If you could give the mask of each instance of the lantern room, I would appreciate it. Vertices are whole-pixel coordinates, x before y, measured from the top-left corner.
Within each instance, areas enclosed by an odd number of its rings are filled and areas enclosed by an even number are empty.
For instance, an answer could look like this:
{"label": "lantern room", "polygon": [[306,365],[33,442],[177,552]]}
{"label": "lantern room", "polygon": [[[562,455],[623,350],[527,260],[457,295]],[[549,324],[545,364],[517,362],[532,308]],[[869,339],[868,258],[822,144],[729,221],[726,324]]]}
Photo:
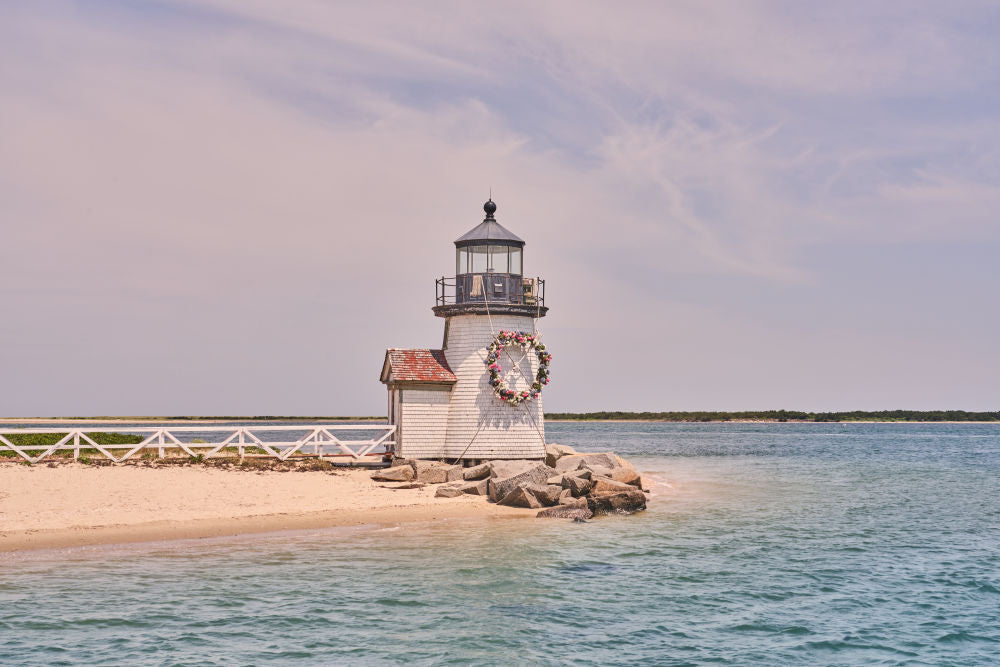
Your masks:
{"label": "lantern room", "polygon": [[524,276],[524,241],[499,223],[495,218],[496,204],[490,199],[484,205],[485,218],[481,223],[455,241],[456,251],[456,270],[454,278],[442,278],[437,280],[437,304],[434,310],[437,315],[446,317],[461,312],[482,313],[491,308],[492,312],[544,316],[544,280]]}

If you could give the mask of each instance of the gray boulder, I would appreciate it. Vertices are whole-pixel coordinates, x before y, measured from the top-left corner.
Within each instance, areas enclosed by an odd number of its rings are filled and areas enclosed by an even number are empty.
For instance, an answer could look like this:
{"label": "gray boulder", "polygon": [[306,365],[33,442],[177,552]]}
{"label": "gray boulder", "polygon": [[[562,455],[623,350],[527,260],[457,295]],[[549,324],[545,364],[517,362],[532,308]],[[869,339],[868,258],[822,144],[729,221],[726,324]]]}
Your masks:
{"label": "gray boulder", "polygon": [[555,518],[578,519],[587,519],[592,518],[593,514],[589,507],[572,507],[564,505],[558,505],[558,506],[547,508],[539,511],[536,515],[537,518]]}
{"label": "gray boulder", "polygon": [[583,461],[583,465],[592,466],[602,466],[608,468],[614,468],[619,466],[621,460],[617,455],[612,452],[603,452],[601,453],[590,453],[582,455]]}
{"label": "gray boulder", "polygon": [[539,508],[543,506],[537,498],[531,484],[521,484],[505,495],[497,504],[516,507],[535,508]]}
{"label": "gray boulder", "polygon": [[635,487],[624,483],[615,481],[607,477],[593,477],[593,487],[590,492],[591,495],[598,496],[611,495],[635,490]]}
{"label": "gray boulder", "polygon": [[556,461],[554,468],[559,473],[565,473],[577,470],[582,464],[582,456],[578,455],[568,455],[560,458]]}
{"label": "gray boulder", "polygon": [[416,478],[420,478],[421,474],[435,467],[443,465],[441,462],[415,459],[410,459],[409,463],[414,471]]}
{"label": "gray boulder", "polygon": [[463,479],[468,480],[478,480],[485,479],[490,476],[492,468],[490,462],[487,462],[480,465],[463,469]]}
{"label": "gray boulder", "polygon": [[610,477],[613,469],[609,467],[596,464],[590,464],[579,470],[590,470],[592,478],[597,477]]}
{"label": "gray boulder", "polygon": [[590,518],[593,514],[589,507],[587,498],[578,498],[540,512],[536,516],[540,518],[578,518],[586,519]]}
{"label": "gray boulder", "polygon": [[593,482],[589,479],[582,476],[568,475],[563,478],[564,487],[570,490],[571,494],[575,497],[585,495],[590,491],[593,486]]}
{"label": "gray boulder", "polygon": [[550,467],[554,467],[557,461],[564,456],[578,453],[571,447],[557,444],[545,444],[545,463]]}
{"label": "gray boulder", "polygon": [[403,482],[413,480],[415,476],[413,468],[409,466],[397,466],[375,471],[370,476],[372,480],[388,482]]}
{"label": "gray boulder", "polygon": [[637,488],[625,485],[630,490],[609,495],[593,496],[587,496],[588,507],[593,514],[607,514],[612,513],[629,514],[646,509],[646,498],[644,493]]}
{"label": "gray boulder", "polygon": [[543,506],[551,506],[557,504],[562,491],[562,487],[558,485],[540,484],[533,484],[528,487]]}
{"label": "gray boulder", "polygon": [[558,504],[563,505],[573,504],[576,500],[572,494],[572,490],[566,488],[561,491],[558,501],[557,500]]}
{"label": "gray boulder", "polygon": [[620,466],[621,459],[612,452],[604,452],[600,453],[593,453],[569,455],[561,457],[556,463],[556,469],[560,472],[565,472],[572,471],[584,466],[601,466],[605,468],[612,469]]}
{"label": "gray boulder", "polygon": [[416,474],[416,480],[430,484],[439,484],[462,479],[462,474],[463,470],[461,466],[447,464],[442,462],[434,461],[423,461],[415,460],[413,463],[413,468]]}
{"label": "gray boulder", "polygon": [[488,495],[489,480],[484,479],[482,480],[470,481],[461,486],[462,492],[466,494],[484,496]]}
{"label": "gray boulder", "polygon": [[403,458],[395,457],[390,462],[390,467],[407,466],[411,466],[412,468],[413,463],[412,459]]}
{"label": "gray boulder", "polygon": [[630,464],[626,467],[614,468],[608,476],[612,480],[642,489],[642,481],[640,476],[636,470]]}
{"label": "gray boulder", "polygon": [[490,467],[490,478],[502,478],[511,477],[539,465],[538,461],[518,459],[519,460],[494,460],[487,463]]}
{"label": "gray boulder", "polygon": [[453,498],[463,495],[464,491],[460,486],[452,485],[443,485],[436,488],[435,497]]}
{"label": "gray boulder", "polygon": [[529,462],[530,466],[494,466],[492,475],[489,481],[489,499],[498,502],[520,485],[533,483],[544,484],[551,475],[552,470],[543,464],[535,462]]}

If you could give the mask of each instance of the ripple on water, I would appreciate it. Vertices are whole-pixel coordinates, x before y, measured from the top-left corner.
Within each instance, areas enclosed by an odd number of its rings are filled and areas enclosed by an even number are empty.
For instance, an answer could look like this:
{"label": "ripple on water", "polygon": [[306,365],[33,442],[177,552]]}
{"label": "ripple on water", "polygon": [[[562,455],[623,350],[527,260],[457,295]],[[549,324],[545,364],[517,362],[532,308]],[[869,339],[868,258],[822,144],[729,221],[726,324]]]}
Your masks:
{"label": "ripple on water", "polygon": [[0,664],[265,664],[394,663],[659,664],[995,664],[1000,649],[998,496],[994,491],[1000,464],[1000,426],[762,425],[550,425],[551,439],[597,451],[612,446],[633,458],[658,493],[643,516],[575,524],[560,522],[454,522],[398,527],[299,531],[281,535],[4,556],[0,584]]}

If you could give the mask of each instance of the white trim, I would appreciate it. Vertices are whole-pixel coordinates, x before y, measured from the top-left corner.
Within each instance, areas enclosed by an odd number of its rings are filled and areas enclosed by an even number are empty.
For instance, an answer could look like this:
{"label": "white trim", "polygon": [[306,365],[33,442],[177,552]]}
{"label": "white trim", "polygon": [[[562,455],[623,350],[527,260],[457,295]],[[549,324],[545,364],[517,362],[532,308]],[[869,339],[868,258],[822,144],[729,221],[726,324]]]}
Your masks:
{"label": "white trim", "polygon": [[[144,449],[156,449],[162,459],[167,440],[191,456],[201,456],[207,460],[235,441],[239,456],[243,459],[247,438],[270,456],[284,461],[308,444],[313,444],[313,455],[323,461],[325,447],[334,447],[355,460],[388,452],[395,446],[396,425],[347,425],[305,424],[300,425],[137,427],[125,425],[115,427],[51,428],[0,428],[0,451],[12,451],[30,463],[36,463],[59,450],[73,450],[75,459],[79,458],[82,439],[113,462],[124,461]],[[33,446],[15,446],[6,436],[16,434],[65,434],[58,442],[52,445]],[[100,445],[86,434],[97,433],[149,434],[139,444]],[[177,435],[206,432],[230,434],[219,443],[203,443],[183,442]],[[264,441],[255,433],[283,432],[306,431],[306,435],[295,441]],[[334,434],[339,431],[376,431],[371,438],[363,440],[342,440]],[[190,447],[203,445],[212,449],[198,454]],[[110,450],[124,450],[125,454],[117,457]],[[40,454],[33,456],[28,451],[43,450]],[[375,451],[382,445],[383,451]]]}

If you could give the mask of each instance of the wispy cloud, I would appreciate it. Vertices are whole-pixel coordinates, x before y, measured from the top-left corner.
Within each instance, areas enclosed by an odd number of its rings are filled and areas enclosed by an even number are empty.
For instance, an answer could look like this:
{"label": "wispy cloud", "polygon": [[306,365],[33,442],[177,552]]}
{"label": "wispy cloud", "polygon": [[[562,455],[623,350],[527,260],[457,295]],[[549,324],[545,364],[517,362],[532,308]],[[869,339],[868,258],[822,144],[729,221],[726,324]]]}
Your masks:
{"label": "wispy cloud", "polygon": [[[697,348],[709,327],[721,348],[699,353],[732,361],[747,354],[740,336],[781,349],[801,335],[821,346],[824,337],[783,320],[780,311],[802,306],[804,294],[841,303],[845,266],[815,260],[824,247],[935,243],[1000,244],[996,217],[1000,183],[997,11],[990,4],[947,8],[935,4],[851,3],[819,7],[777,3],[525,4],[346,5],[218,1],[140,5],[121,3],[8,5],[0,10],[0,215],[6,245],[0,269],[0,301],[18,317],[0,324],[0,360],[27,390],[0,396],[0,412],[366,412],[381,406],[377,383],[357,391],[312,380],[290,392],[259,383],[259,357],[280,386],[297,384],[313,359],[347,378],[367,378],[383,345],[434,344],[441,334],[424,301],[430,279],[451,267],[450,241],[475,223],[487,187],[494,186],[503,222],[528,239],[528,269],[549,275],[553,289],[552,337],[570,352],[565,393],[551,392],[551,408],[604,407],[570,388],[586,383],[574,368],[586,351],[571,333],[584,328],[624,338],[638,350],[650,344],[642,326],[673,331],[672,345]],[[173,379],[138,397],[114,385],[85,396],[34,378],[47,361],[88,374],[142,367],[173,377],[196,373],[237,379],[190,392]],[[878,358],[878,346],[904,330],[902,318],[867,334],[859,309],[856,336],[835,357]],[[619,407],[671,407],[680,395],[637,392],[617,398]],[[659,355],[651,372],[698,374]],[[985,348],[987,322],[976,321],[969,355]],[[776,384],[764,393],[772,405],[800,397]],[[739,307],[747,287],[760,295],[756,314]],[[112,328],[113,334],[70,339],[66,324],[87,332]],[[904,273],[913,268],[904,257],[886,256],[886,264]],[[709,389],[686,400],[714,408]],[[932,355],[938,342],[929,338],[912,348]],[[740,372],[775,367],[768,356]],[[595,302],[626,326],[595,315]],[[624,379],[641,385],[639,367]]]}

